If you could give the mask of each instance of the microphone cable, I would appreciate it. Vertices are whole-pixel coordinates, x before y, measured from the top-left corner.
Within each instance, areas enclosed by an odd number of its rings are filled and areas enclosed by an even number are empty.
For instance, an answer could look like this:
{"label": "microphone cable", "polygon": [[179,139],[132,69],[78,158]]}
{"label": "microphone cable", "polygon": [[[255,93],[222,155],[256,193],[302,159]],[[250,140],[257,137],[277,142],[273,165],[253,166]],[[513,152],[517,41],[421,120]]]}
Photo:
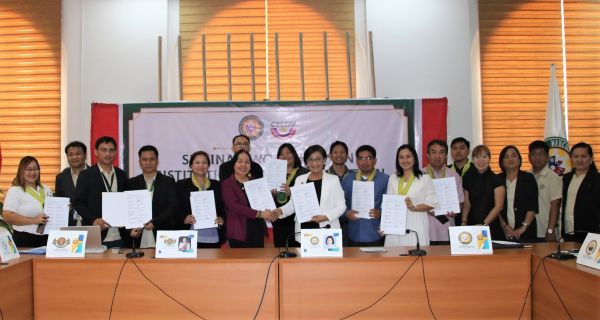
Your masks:
{"label": "microphone cable", "polygon": [[519,319],[521,319],[527,303],[529,293],[531,290],[536,277],[538,272],[544,261],[544,260],[548,258],[548,256],[544,256],[541,260],[536,267],[534,272],[527,290],[524,299],[523,305],[519,314],[518,320]]}
{"label": "microphone cable", "polygon": [[554,285],[551,278],[548,273],[545,263],[545,259],[548,257],[546,257],[542,260],[543,264],[545,273],[554,292],[558,298],[569,319],[573,319],[565,304]]}
{"label": "microphone cable", "polygon": [[130,258],[126,258],[126,259],[122,265],[116,282],[109,313],[109,320],[111,319],[113,310],[113,306],[116,298],[116,294],[118,286],[119,285],[123,270],[128,261],[131,260],[131,261],[143,277],[149,282],[153,285],[161,292],[166,296],[193,314],[198,318],[205,320],[207,319],[199,315],[179,301],[171,296],[150,279],[146,275],[137,264],[134,260]]}
{"label": "microphone cable", "polygon": [[109,320],[112,318],[112,313],[115,300],[116,296],[116,294],[123,270],[126,264],[130,258],[127,257],[123,263],[120,269],[117,280],[115,284],[115,285],[111,302],[109,314]]}
{"label": "microphone cable", "polygon": [[[207,319],[198,314],[182,303],[170,295],[147,276],[137,264],[135,261],[130,258],[126,258],[120,269],[119,273],[113,294],[109,315],[109,320],[111,319],[112,315],[113,308],[116,297],[116,293],[119,285],[123,270],[125,266],[130,259],[136,268],[145,279],[155,287],[162,293],[173,301],[200,319],[207,320]],[[262,306],[266,292],[269,277],[272,266],[274,262],[279,256],[276,254],[270,262],[268,268],[263,287],[263,289],[258,307],[253,319],[257,318]]]}
{"label": "microphone cable", "polygon": [[373,307],[374,306],[387,296],[398,284],[406,275],[412,268],[418,260],[419,257],[416,257],[410,265],[399,278],[390,289],[389,289],[379,298],[374,302],[366,307],[363,308],[343,317],[339,320],[347,319],[358,314],[363,312]]}
{"label": "microphone cable", "polygon": [[[269,277],[272,265],[277,258],[279,258],[279,255],[275,255],[269,264],[265,279],[262,293],[260,301],[253,319],[257,318],[262,306],[266,292]],[[279,285],[279,280],[278,282],[278,287]],[[278,309],[280,309],[279,306]],[[278,295],[279,297],[279,292]]]}
{"label": "microphone cable", "polygon": [[431,314],[434,319],[437,320],[437,318],[435,314],[432,309],[431,302],[429,296],[427,284],[426,279],[425,269],[424,264],[424,260],[422,255],[421,255],[417,257],[419,257],[421,261],[422,270],[424,286],[427,300],[428,307]]}
{"label": "microphone cable", "polygon": [[161,292],[166,296],[194,315],[198,318],[205,320],[207,319],[199,315],[192,310],[188,307],[170,295],[148,277],[146,275],[132,258],[131,261],[144,278],[153,285]]}

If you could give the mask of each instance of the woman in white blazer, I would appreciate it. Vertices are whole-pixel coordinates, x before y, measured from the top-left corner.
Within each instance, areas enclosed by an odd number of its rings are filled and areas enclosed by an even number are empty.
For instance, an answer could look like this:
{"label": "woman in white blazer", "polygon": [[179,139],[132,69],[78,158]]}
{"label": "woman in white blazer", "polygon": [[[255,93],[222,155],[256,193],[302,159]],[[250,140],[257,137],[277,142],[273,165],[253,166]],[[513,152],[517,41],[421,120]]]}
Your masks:
{"label": "woman in white blazer", "polygon": [[[417,232],[420,240],[420,244],[428,246],[430,244],[429,235],[429,228],[427,212],[433,209],[437,204],[437,200],[434,189],[433,183],[429,175],[423,174],[420,169],[418,158],[416,151],[411,145],[406,144],[399,147],[396,157],[396,163],[397,175],[390,175],[387,191],[387,194],[400,195],[406,196],[405,202],[408,210],[407,213],[406,228]],[[399,246],[412,246],[416,245],[416,237],[412,234],[404,235],[386,235],[385,244],[386,247]],[[386,230],[381,230],[384,234]]]}
{"label": "woman in white blazer", "polygon": [[[346,208],[344,193],[339,180],[337,176],[329,174],[324,171],[325,164],[327,157],[325,149],[319,145],[313,145],[306,149],[304,156],[304,161],[310,172],[306,174],[301,175],[296,178],[295,185],[305,184],[310,182],[314,183],[320,208],[320,212],[315,212],[310,221],[302,222],[298,222],[298,216],[296,215],[295,231],[299,232],[302,228],[306,229],[315,228],[322,228],[328,225],[332,228],[341,228],[338,219],[344,212]],[[283,206],[277,209],[282,218],[289,216],[295,212],[294,203],[294,197],[292,196],[290,201]],[[295,240],[300,241],[300,237],[298,233]]]}

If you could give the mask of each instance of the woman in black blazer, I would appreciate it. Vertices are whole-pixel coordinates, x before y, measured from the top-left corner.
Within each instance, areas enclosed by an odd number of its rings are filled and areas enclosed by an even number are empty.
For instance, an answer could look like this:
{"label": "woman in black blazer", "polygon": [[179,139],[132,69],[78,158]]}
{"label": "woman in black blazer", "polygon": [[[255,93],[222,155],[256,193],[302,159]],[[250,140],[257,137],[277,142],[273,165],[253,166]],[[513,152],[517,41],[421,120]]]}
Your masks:
{"label": "woman in black blazer", "polygon": [[214,193],[217,216],[215,223],[219,226],[218,228],[202,229],[198,230],[198,239],[197,248],[219,248],[225,241],[224,222],[225,216],[221,193],[220,181],[209,179],[207,173],[210,166],[210,157],[205,151],[197,151],[192,154],[189,165],[192,171],[192,177],[177,181],[176,187],[179,200],[179,206],[178,213],[176,217],[176,223],[180,229],[190,229],[196,221],[191,209],[190,196],[190,192],[212,190]]}
{"label": "woman in black blazer", "polygon": [[[291,194],[290,187],[294,186],[297,176],[310,172],[307,168],[301,166],[301,161],[293,145],[289,143],[284,143],[279,148],[277,154],[277,159],[286,160],[287,162],[287,170],[286,183],[281,186],[280,190],[273,190],[276,206],[280,207],[284,205],[289,201]],[[293,214],[288,217],[281,219],[279,219],[273,222],[274,244],[277,247],[285,247],[288,241],[289,246],[298,247],[300,246],[292,235],[295,231],[295,214]]]}
{"label": "woman in black blazer", "polygon": [[535,216],[538,212],[538,187],[534,176],[530,173],[520,170],[522,162],[522,158],[520,153],[516,147],[511,145],[504,147],[500,154],[499,164],[502,171],[499,175],[500,179],[506,184],[506,192],[503,209],[500,215],[500,223],[505,235],[499,234],[493,239],[500,239],[503,235],[508,241],[532,242],[536,242],[536,229]]}
{"label": "woman in black blazer", "polygon": [[571,148],[570,157],[573,168],[571,172],[563,176],[563,192],[562,213],[561,218],[562,224],[561,233],[566,241],[570,241],[583,242],[588,232],[600,233],[600,175],[598,172],[593,160],[593,153],[591,145],[582,142],[575,145]]}

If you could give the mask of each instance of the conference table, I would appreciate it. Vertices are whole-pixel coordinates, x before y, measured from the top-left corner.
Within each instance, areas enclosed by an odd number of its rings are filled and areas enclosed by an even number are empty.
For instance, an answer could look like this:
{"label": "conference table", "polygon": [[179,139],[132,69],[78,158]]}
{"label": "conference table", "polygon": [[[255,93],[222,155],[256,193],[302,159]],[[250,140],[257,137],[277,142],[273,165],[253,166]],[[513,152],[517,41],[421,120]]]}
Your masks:
{"label": "conference table", "polygon": [[[406,256],[409,247],[386,248],[386,252],[366,253],[356,248],[344,248],[344,258],[275,258],[279,251],[273,248],[255,249],[200,249],[196,259],[155,259],[153,250],[144,250],[145,256],[139,259],[126,259],[123,253],[88,254],[84,259],[64,259],[25,255],[0,268],[0,301],[1,319],[271,319],[434,319],[501,319],[567,319],[567,313],[552,287],[552,283],[573,319],[597,318],[600,299],[600,271],[575,264],[574,260],[558,261],[542,258],[554,250],[554,244],[535,244],[532,248],[495,250],[493,255],[452,256],[448,246],[425,247],[429,255],[421,257]],[[566,244],[565,248],[574,248],[576,244]]]}

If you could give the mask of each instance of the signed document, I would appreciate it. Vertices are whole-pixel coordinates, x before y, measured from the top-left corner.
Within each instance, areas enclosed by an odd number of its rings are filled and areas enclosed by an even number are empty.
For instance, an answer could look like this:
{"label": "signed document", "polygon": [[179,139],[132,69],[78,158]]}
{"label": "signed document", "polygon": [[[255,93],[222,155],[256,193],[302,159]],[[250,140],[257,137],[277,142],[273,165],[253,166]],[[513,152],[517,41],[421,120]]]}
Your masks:
{"label": "signed document", "polygon": [[407,208],[405,202],[406,196],[398,195],[392,195],[384,194],[382,200],[382,212],[380,229],[384,234],[405,235],[406,231],[406,222]]}
{"label": "signed document", "polygon": [[190,201],[192,212],[196,220],[196,222],[193,227],[195,229],[202,229],[215,228],[219,226],[215,222],[217,216],[216,209],[214,194],[214,190],[208,190],[206,191],[196,191],[190,193]]}
{"label": "signed document", "polygon": [[307,183],[305,184],[301,184],[290,188],[291,193],[296,215],[298,222],[302,223],[311,220],[314,215],[320,215],[320,207],[316,193],[316,190],[313,183]]}

